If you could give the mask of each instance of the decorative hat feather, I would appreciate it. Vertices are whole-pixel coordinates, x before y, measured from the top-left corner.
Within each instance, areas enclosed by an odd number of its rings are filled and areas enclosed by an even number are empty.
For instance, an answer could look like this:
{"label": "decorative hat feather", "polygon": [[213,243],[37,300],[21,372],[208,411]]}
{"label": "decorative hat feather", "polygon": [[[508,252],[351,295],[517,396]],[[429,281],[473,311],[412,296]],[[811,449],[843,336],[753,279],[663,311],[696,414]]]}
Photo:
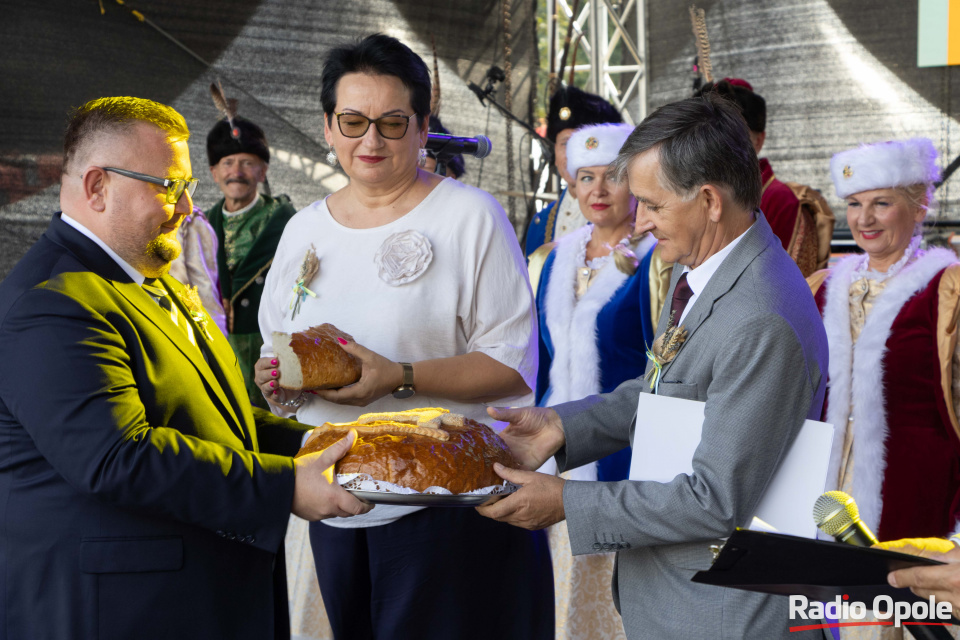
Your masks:
{"label": "decorative hat feather", "polygon": [[431,33],[431,39],[433,54],[433,82],[431,96],[430,113],[439,117],[441,97],[440,81],[440,77],[437,51],[434,37]]}
{"label": "decorative hat feather", "polygon": [[710,60],[710,46],[705,18],[705,11],[696,7],[695,5],[691,5],[689,9],[699,64],[699,70],[705,82],[713,82],[712,64]]}
{"label": "decorative hat feather", "polygon": [[235,126],[234,121],[237,115],[237,100],[232,98],[228,99],[225,94],[219,80],[215,83],[211,83],[210,88],[212,98],[215,105],[218,110],[227,121],[230,126],[230,134],[235,140],[239,140],[240,134],[239,128]]}
{"label": "decorative hat feather", "polygon": [[214,166],[224,157],[239,153],[248,153],[258,156],[267,164],[270,160],[270,152],[266,137],[262,129],[256,124],[238,115],[237,110],[237,99],[227,98],[219,81],[210,85],[211,96],[215,106],[222,116],[207,135],[207,153],[210,166]]}

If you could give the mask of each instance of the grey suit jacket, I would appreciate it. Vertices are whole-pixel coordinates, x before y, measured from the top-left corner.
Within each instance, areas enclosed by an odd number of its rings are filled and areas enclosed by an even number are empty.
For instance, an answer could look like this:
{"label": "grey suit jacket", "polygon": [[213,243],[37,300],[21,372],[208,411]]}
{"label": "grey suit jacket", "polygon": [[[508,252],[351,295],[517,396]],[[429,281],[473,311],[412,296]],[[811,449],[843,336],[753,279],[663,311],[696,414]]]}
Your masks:
{"label": "grey suit jacket", "polygon": [[[707,402],[702,437],[693,459],[693,475],[679,475],[670,482],[566,482],[563,496],[572,553],[618,552],[613,589],[628,638],[764,638],[804,638],[805,633],[789,633],[788,599],[692,583],[691,576],[711,565],[710,547],[749,522],[763,493],[805,419],[819,419],[825,392],[828,351],[823,325],[807,284],[761,214],[700,293],[684,321],[689,336],[674,361],[663,368],[659,394]],[[562,419],[567,445],[556,455],[560,469],[573,468],[618,450],[632,442],[639,394],[650,391],[648,383],[638,378],[624,383],[613,392],[554,407]],[[670,285],[669,301],[683,269],[676,268]],[[660,318],[657,334],[664,332],[670,305]]]}

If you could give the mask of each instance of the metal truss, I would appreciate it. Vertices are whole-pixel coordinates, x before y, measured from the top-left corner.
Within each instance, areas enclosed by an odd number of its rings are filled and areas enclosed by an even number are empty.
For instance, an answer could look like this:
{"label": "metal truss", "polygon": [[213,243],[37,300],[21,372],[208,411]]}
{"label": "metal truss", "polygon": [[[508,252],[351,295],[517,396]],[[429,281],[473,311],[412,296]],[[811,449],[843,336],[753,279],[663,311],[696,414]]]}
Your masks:
{"label": "metal truss", "polygon": [[[573,19],[573,37],[579,37],[579,46],[588,56],[591,63],[575,65],[574,71],[589,71],[588,85],[584,89],[604,97],[620,111],[627,122],[634,125],[646,116],[645,31],[645,0],[627,0],[623,3],[607,0],[586,0],[576,17],[567,0],[546,0],[547,33],[555,33],[558,12],[562,12],[568,21]],[[562,53],[563,37],[556,37],[549,54],[550,73],[560,73],[559,64]],[[611,55],[622,52],[620,62],[611,65]],[[632,113],[626,108],[633,99],[638,105]]]}

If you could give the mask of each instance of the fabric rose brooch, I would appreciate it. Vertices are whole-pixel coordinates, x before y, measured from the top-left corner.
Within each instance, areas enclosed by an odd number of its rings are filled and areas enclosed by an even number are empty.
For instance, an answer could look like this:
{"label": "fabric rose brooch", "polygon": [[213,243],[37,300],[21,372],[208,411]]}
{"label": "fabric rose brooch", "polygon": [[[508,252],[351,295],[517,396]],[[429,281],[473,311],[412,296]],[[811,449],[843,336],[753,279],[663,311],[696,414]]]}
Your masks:
{"label": "fabric rose brooch", "polygon": [[414,281],[424,273],[432,261],[433,256],[432,247],[428,239],[417,231],[409,230],[390,235],[382,244],[375,255],[374,260],[377,265],[380,279],[392,286],[399,286]]}

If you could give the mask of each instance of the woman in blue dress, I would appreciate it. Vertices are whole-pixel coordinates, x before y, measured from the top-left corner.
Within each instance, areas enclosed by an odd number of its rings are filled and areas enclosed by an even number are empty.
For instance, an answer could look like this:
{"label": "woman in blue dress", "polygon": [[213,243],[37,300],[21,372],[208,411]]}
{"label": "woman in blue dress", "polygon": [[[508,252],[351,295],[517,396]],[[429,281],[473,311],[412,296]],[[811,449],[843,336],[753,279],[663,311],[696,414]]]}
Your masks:
{"label": "woman in blue dress", "polygon": [[[576,182],[576,198],[588,224],[555,242],[541,272],[537,295],[540,335],[540,360],[536,399],[539,406],[548,406],[610,391],[624,381],[644,375],[647,345],[651,344],[673,265],[661,262],[654,237],[633,235],[637,201],[630,195],[626,180],[617,183],[607,170],[634,127],[620,123],[585,126],[574,133],[567,144],[567,169]],[[612,554],[572,557],[564,521],[548,529],[555,579],[557,639],[624,637],[619,617],[599,584],[609,584],[612,569]],[[617,481],[627,478],[630,460],[629,447],[600,461],[563,473],[563,477],[575,480]],[[557,471],[552,459],[540,471],[548,473]]]}

